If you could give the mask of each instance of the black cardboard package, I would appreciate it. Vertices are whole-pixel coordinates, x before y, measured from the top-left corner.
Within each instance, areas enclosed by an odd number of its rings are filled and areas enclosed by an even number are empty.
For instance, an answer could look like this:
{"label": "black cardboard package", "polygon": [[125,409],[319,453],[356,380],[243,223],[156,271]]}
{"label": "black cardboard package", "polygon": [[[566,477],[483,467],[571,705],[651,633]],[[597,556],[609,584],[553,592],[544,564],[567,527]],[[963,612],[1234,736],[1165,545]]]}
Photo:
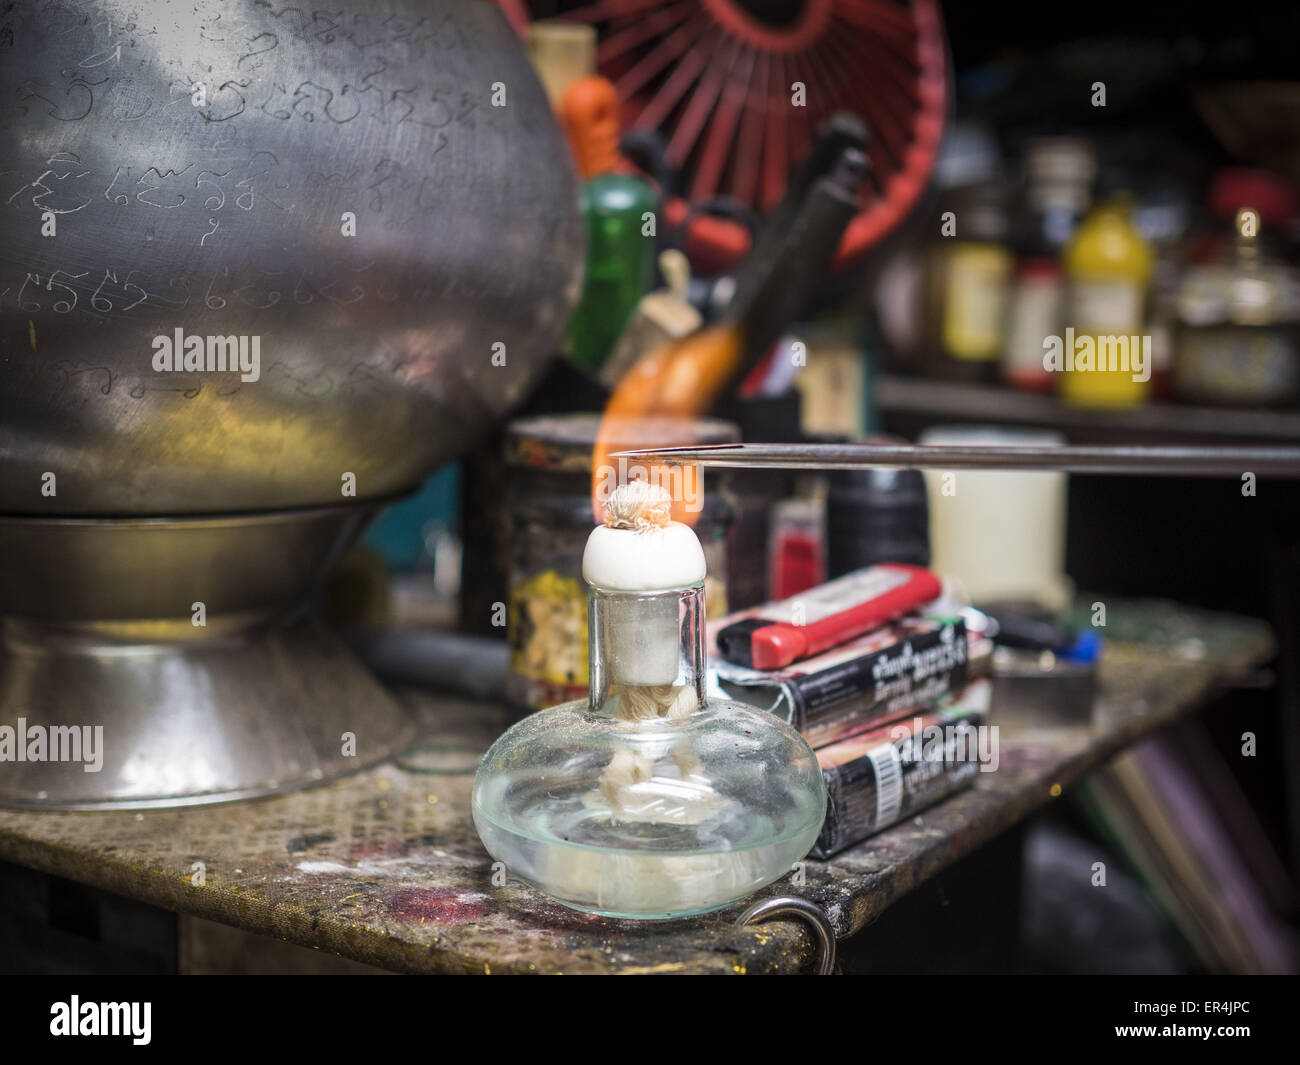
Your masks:
{"label": "black cardboard package", "polygon": [[811,853],[816,858],[827,858],[972,783],[978,772],[997,769],[996,731],[986,726],[991,696],[991,680],[977,679],[933,709],[919,709],[914,715],[863,731],[816,750],[828,790],[827,816],[820,836]]}
{"label": "black cardboard package", "polygon": [[[969,632],[961,619],[909,615],[824,653],[779,670],[761,672],[711,655],[709,669],[718,688],[727,696],[767,710],[788,721],[816,748],[921,707],[937,704],[943,697],[962,690],[971,677],[986,671],[993,644],[981,634]],[[710,624],[710,637],[721,627],[746,616],[742,613]]]}

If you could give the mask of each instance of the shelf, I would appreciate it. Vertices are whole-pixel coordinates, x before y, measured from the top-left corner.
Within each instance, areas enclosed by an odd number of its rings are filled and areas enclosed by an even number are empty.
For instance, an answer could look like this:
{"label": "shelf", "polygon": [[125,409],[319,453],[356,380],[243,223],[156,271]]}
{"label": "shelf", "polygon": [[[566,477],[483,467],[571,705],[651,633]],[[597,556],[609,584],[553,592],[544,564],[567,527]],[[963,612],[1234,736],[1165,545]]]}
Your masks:
{"label": "shelf", "polygon": [[[641,923],[600,918],[568,910],[514,880],[494,887],[491,861],[476,837],[468,811],[476,760],[505,722],[496,705],[413,696],[430,740],[402,759],[319,788],[265,800],[169,811],[77,813],[0,812],[0,858],[182,912],[338,954],[390,970],[457,972],[787,972],[808,966],[812,945],[802,926],[781,921],[738,929],[733,922],[740,908],[686,920]],[[1273,653],[1268,627],[1246,619],[1178,611],[1181,631],[1196,638],[1173,646],[1110,644],[1102,664],[1102,692],[1090,726],[1001,726],[998,772],[979,775],[975,786],[827,862],[807,861],[805,884],[777,883],[763,894],[802,894],[823,908],[841,938],[859,930],[896,900],[968,853],[1053,801],[1072,783],[1115,753],[1205,700],[1217,686],[1243,673]],[[1127,618],[1129,631],[1158,631],[1142,612],[1158,610],[1150,604],[1111,603],[1112,623]],[[204,863],[205,885],[192,884],[195,862]],[[1201,648],[1198,660],[1183,657],[1191,645]]]}
{"label": "shelf", "polygon": [[1167,403],[1151,404],[1130,410],[1086,410],[1067,406],[1055,397],[1036,395],[996,386],[959,383],[882,374],[872,382],[872,399],[888,429],[896,422],[932,424],[961,422],[1057,428],[1076,441],[1259,441],[1300,439],[1300,413],[1280,410],[1198,407]]}

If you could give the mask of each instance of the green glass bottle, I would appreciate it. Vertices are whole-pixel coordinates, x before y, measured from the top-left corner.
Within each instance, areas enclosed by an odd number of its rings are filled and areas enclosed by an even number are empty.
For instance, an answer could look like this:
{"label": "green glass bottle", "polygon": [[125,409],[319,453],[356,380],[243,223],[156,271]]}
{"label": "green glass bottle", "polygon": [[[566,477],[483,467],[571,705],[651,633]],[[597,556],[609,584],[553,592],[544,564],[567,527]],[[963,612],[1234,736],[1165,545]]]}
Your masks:
{"label": "green glass bottle", "polygon": [[647,182],[633,174],[605,173],[586,180],[581,191],[587,238],[587,267],[581,299],[568,328],[567,353],[575,364],[594,375],[610,354],[637,305],[650,286],[655,242],[653,234],[643,235],[647,214],[654,211],[654,197]]}

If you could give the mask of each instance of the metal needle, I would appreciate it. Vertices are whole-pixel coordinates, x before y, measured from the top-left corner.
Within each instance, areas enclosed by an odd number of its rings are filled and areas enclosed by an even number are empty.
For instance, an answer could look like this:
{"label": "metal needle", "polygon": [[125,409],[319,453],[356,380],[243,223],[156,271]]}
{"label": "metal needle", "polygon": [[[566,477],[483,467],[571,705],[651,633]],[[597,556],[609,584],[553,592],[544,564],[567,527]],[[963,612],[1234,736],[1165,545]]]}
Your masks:
{"label": "metal needle", "polygon": [[1034,470],[1102,474],[1193,476],[1217,476],[1253,473],[1259,476],[1300,477],[1300,448],[1259,446],[1063,446],[1041,445],[1011,446],[883,444],[871,443],[794,444],[751,443],[657,448],[617,452],[612,457],[673,464],[744,468],[775,467],[806,469],[860,469],[873,468]]}

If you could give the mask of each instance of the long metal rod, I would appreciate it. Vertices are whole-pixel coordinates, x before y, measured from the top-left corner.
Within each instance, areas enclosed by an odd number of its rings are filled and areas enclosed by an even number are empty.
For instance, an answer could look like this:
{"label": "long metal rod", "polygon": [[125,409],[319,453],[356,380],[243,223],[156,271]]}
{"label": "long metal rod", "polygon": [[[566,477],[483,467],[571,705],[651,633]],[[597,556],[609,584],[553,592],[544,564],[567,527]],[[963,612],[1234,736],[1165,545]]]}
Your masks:
{"label": "long metal rod", "polygon": [[1031,470],[1102,474],[1188,476],[1240,476],[1248,472],[1260,476],[1300,478],[1300,448],[1259,446],[1095,446],[1037,445],[1013,446],[877,444],[873,443],[818,444],[776,444],[752,443],[676,447],[623,451],[611,457],[647,462],[741,468],[772,467],[807,469],[864,469],[873,468]]}

